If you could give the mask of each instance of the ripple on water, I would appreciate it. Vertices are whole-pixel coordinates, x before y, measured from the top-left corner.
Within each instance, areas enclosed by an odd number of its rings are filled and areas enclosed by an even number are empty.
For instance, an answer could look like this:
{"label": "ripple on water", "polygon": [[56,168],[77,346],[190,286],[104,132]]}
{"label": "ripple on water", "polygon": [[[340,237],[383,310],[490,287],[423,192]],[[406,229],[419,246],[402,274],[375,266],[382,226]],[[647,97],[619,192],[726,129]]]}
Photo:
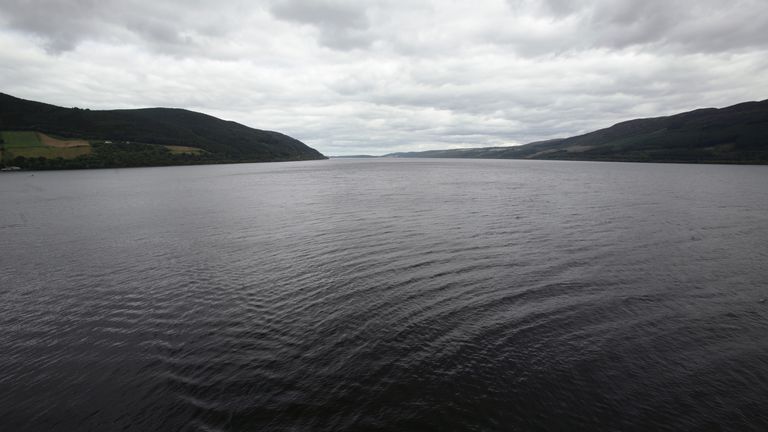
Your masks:
{"label": "ripple on water", "polygon": [[[766,430],[768,423],[763,404],[768,393],[768,309],[757,300],[764,297],[768,232],[768,171],[763,167],[501,161],[344,161],[43,173],[34,177],[4,176],[0,191],[12,208],[0,207],[0,234],[13,256],[0,262],[0,429],[19,430],[510,430]],[[22,192],[34,186],[35,198]]]}

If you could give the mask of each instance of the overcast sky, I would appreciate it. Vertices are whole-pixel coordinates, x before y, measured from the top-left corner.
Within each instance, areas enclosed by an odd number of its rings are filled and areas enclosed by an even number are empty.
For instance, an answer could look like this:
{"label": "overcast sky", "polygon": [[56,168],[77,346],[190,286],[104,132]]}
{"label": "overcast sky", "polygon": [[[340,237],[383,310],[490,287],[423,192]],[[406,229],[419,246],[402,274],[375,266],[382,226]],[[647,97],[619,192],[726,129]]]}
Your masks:
{"label": "overcast sky", "polygon": [[768,1],[764,0],[482,0],[464,1],[374,0],[370,1],[320,0],[209,1],[205,0],[0,0],[0,92],[58,105],[97,109],[161,106],[196,110],[258,128],[275,130],[294,136],[328,155],[381,154],[394,151],[511,145],[586,132],[624,120],[768,98]]}

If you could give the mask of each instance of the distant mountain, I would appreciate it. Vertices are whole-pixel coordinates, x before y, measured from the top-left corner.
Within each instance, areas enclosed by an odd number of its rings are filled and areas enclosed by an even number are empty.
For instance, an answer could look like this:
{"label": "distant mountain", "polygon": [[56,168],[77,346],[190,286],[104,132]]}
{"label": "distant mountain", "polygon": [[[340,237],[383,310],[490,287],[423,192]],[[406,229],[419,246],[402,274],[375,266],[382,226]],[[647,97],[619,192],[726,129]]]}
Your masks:
{"label": "distant mountain", "polygon": [[670,116],[626,121],[607,128],[574,137],[536,142],[520,146],[475,148],[385,154],[389,157],[543,159],[560,160],[679,162],[738,163],[768,163],[768,100],[757,102],[747,102],[721,109],[705,108]]}
{"label": "distant mountain", "polygon": [[222,120],[212,116],[182,109],[160,108],[109,110],[104,111],[62,107],[21,99],[0,92],[0,131],[32,131],[67,139],[78,139],[127,145],[136,144],[191,147],[203,150],[198,157],[201,163],[249,161],[276,161],[326,159],[321,153],[298,140],[277,132],[254,129],[235,122]]}

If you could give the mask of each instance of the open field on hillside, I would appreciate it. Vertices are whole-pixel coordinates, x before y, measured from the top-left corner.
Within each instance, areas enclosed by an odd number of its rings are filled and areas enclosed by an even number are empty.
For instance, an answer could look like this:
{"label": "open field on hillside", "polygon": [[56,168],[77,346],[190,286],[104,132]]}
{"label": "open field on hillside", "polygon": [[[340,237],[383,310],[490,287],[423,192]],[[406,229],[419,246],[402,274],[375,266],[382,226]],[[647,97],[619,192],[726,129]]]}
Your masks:
{"label": "open field on hillside", "polygon": [[4,141],[4,145],[6,149],[28,148],[33,147],[42,147],[43,145],[40,141],[39,137],[36,132],[18,131],[4,131],[0,133],[0,137]]}
{"label": "open field on hillside", "polygon": [[84,140],[67,140],[55,138],[41,133],[25,131],[2,131],[0,135],[3,141],[4,151],[3,160],[11,160],[17,157],[34,158],[43,157],[49,159],[61,158],[66,159],[72,159],[82,155],[92,154],[92,148],[88,142]]}
{"label": "open field on hillside", "polygon": [[41,143],[46,146],[53,147],[63,148],[80,147],[84,147],[91,146],[89,142],[81,139],[77,140],[69,139],[63,139],[57,138],[41,133],[37,133]]}
{"label": "open field on hillside", "polygon": [[201,154],[205,152],[202,149],[194,147],[183,146],[173,145],[166,145],[165,147],[170,150],[171,154]]}

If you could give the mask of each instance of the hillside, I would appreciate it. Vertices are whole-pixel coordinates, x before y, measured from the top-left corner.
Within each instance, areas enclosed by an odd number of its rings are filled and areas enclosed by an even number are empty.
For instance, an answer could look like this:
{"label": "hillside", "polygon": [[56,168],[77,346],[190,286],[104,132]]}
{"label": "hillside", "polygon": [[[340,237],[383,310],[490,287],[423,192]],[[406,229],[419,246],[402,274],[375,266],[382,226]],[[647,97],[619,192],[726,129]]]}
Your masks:
{"label": "hillside", "polygon": [[[300,141],[277,132],[254,129],[235,122],[222,120],[215,117],[182,109],[156,108],[102,111],[74,108],[67,108],[21,99],[0,93],[0,131],[11,132],[32,132],[46,134],[63,140],[74,139],[87,141],[102,149],[80,159],[94,158],[99,154],[110,153],[113,160],[117,160],[125,153],[148,151],[148,154],[171,154],[157,159],[147,160],[147,165],[161,165],[183,163],[250,162],[325,159],[323,155]],[[174,151],[180,148],[194,148],[189,152]],[[139,159],[127,166],[143,165]]]}
{"label": "hillside", "polygon": [[391,157],[545,159],[562,160],[676,162],[741,163],[768,163],[768,99],[760,102],[747,102],[720,109],[711,108],[701,109],[670,116],[626,121],[607,128],[574,137],[537,142],[515,147],[490,147],[386,154]]}

